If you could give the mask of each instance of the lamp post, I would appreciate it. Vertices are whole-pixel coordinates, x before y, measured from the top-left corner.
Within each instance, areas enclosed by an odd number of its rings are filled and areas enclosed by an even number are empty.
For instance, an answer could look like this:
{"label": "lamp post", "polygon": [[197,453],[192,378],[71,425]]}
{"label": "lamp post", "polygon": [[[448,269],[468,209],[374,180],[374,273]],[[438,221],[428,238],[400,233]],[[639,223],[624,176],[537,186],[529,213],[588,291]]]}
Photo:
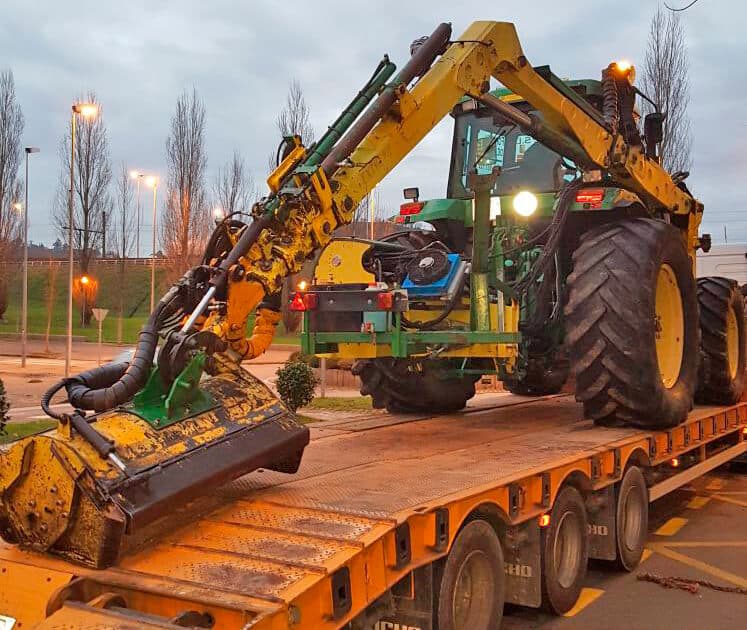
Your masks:
{"label": "lamp post", "polygon": [[141,207],[140,198],[141,181],[144,176],[144,174],[138,171],[134,170],[130,172],[130,177],[137,180],[136,207],[136,258],[139,258],[140,237]]}
{"label": "lamp post", "polygon": [[150,174],[145,180],[146,185],[153,190],[152,241],[151,281],[150,298],[150,312],[152,313],[154,309],[155,299],[155,271],[156,249],[157,241],[156,237],[157,221],[157,192],[158,178]]}
{"label": "lamp post", "polygon": [[26,367],[27,355],[27,336],[28,314],[28,235],[29,219],[28,190],[29,168],[29,155],[32,153],[37,153],[41,150],[36,147],[25,147],[25,182],[24,225],[24,240],[22,302],[21,346],[22,344],[21,367]]}
{"label": "lamp post", "polygon": [[88,118],[96,117],[98,110],[98,105],[91,103],[74,103],[72,107],[71,120],[71,149],[70,172],[70,183],[68,203],[68,236],[69,258],[68,298],[67,337],[65,361],[65,378],[69,377],[70,373],[72,352],[73,305],[74,263],[74,173],[76,121],[78,115]]}

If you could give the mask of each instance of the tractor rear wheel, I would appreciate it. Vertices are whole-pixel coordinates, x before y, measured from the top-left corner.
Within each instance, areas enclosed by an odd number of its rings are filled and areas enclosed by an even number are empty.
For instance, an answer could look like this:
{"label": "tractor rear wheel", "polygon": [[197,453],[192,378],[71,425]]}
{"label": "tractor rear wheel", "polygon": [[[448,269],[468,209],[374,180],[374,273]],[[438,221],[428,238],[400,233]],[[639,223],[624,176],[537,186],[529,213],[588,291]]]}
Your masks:
{"label": "tractor rear wheel", "polygon": [[684,421],[692,406],[698,367],[698,308],[692,268],[680,230],[659,220],[633,218],[595,227],[584,234],[573,256],[573,271],[568,278],[569,299],[566,308],[566,342],[570,350],[571,365],[576,377],[576,399],[584,404],[584,415],[603,425],[626,424],[647,429],[671,428]]}
{"label": "tractor rear wheel", "polygon": [[475,395],[475,382],[478,377],[457,377],[445,375],[443,368],[433,363],[389,358],[356,361],[352,368],[352,373],[361,377],[360,395],[371,395],[374,408],[385,408],[391,413],[451,412],[464,408],[468,400]]}
{"label": "tractor rear wheel", "polygon": [[701,334],[698,388],[695,395],[698,402],[706,404],[731,405],[739,401],[742,395],[745,383],[745,310],[744,299],[737,283],[730,279],[718,277],[708,277],[697,280],[697,291],[700,310],[700,330]]}

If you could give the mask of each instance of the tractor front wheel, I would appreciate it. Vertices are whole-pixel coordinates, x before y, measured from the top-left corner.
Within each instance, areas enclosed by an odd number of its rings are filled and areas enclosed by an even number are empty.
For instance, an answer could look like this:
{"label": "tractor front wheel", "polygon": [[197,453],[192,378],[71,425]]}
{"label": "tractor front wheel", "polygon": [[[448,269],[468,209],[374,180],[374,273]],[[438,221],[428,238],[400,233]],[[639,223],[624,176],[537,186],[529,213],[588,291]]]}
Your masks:
{"label": "tractor front wheel", "polygon": [[585,416],[602,425],[626,424],[646,429],[661,429],[675,426],[685,420],[692,406],[698,368],[698,307],[692,267],[681,233],[677,228],[658,220],[631,218],[593,228],[584,234],[573,256],[573,271],[568,278],[569,299],[566,308],[566,342],[570,350],[571,364],[576,377],[576,399],[583,403]]}
{"label": "tractor front wheel", "polygon": [[475,394],[475,382],[478,377],[455,377],[444,374],[444,368],[433,362],[421,362],[401,359],[384,358],[369,360],[359,360],[353,365],[352,372],[361,379],[360,391],[362,395],[371,395],[374,408],[385,408],[391,413],[450,412],[461,410]]}

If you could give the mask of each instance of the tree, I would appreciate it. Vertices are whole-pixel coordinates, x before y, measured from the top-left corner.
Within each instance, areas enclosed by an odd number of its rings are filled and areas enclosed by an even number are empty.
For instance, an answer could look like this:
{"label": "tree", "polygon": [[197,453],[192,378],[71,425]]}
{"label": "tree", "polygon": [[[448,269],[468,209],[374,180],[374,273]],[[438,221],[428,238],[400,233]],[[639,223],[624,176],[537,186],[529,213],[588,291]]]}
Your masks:
{"label": "tree", "polygon": [[[107,130],[101,115],[101,107],[92,91],[84,101],[98,105],[98,115],[90,117],[78,116],[76,122],[75,155],[73,178],[73,245],[78,254],[81,275],[88,274],[92,260],[97,256],[103,244],[104,212],[111,214],[111,202],[109,191],[112,173]],[[59,151],[60,167],[59,183],[53,219],[62,240],[67,240],[68,235],[70,151],[71,138],[69,130],[61,142]],[[86,324],[90,317],[85,315]]]}
{"label": "tree", "polygon": [[126,281],[126,259],[131,255],[135,238],[134,230],[135,226],[135,218],[132,210],[133,190],[130,175],[126,166],[123,162],[116,180],[116,206],[117,212],[116,217],[112,217],[114,240],[119,260],[119,279],[117,337],[118,344],[122,342],[123,334],[124,300]]}
{"label": "tree", "polygon": [[[16,100],[14,78],[11,70],[0,71],[0,265],[17,255],[19,248],[19,239],[21,235],[21,215],[14,206],[21,199],[21,184],[18,174],[21,158],[21,138],[24,128],[24,118],[20,107]],[[7,306],[7,274],[3,273],[0,277],[0,319],[2,318]]]}
{"label": "tree", "polygon": [[[314,131],[310,121],[310,112],[305,100],[299,80],[293,79],[290,84],[285,105],[279,114],[276,123],[280,138],[292,135],[299,135],[305,146],[310,146],[314,141]],[[290,293],[295,279],[291,276],[285,279],[281,293],[282,315],[282,321],[287,331],[292,332],[298,329],[301,320],[300,313],[290,311],[288,305]],[[274,169],[276,164],[276,155],[272,154],[269,158],[270,171]]]}
{"label": "tree", "polygon": [[[687,112],[690,97],[689,64],[684,29],[677,13],[663,10],[660,6],[652,17],[640,83],[641,90],[657,103],[665,116],[660,153],[662,164],[669,173],[689,170],[692,162],[691,156],[692,138],[690,122]],[[643,114],[653,112],[653,106],[643,100]]]}
{"label": "tree", "polygon": [[238,211],[249,212],[257,196],[257,190],[251,173],[246,169],[244,161],[238,151],[234,151],[232,158],[224,167],[218,170],[213,185],[213,193],[216,206],[222,209],[226,216]]}
{"label": "tree", "polygon": [[206,114],[204,105],[194,88],[191,93],[185,91],[179,96],[166,143],[166,154],[168,165],[167,195],[161,233],[165,254],[172,262],[174,271],[180,274],[193,265],[201,255],[210,229],[210,217],[207,207],[205,191],[205,172],[207,160],[204,144]]}

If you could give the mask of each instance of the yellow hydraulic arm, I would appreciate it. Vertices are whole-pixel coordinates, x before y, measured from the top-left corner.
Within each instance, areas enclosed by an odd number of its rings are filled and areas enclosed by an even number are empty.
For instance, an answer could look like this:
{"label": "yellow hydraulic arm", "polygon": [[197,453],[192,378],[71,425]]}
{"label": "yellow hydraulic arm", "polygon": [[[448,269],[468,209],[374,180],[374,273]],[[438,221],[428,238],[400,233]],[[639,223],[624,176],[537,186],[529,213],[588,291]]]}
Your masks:
{"label": "yellow hydraulic arm", "polygon": [[[261,310],[264,334],[254,333],[251,343],[243,338],[246,319],[266,295],[278,292],[285,277],[300,270],[304,261],[328,242],[336,228],[350,222],[357,204],[376,186],[465,95],[498,106],[487,92],[491,76],[528,101],[541,115],[546,137],[558,139],[558,144],[574,146],[586,168],[608,171],[622,186],[634,192],[659,212],[689,216],[687,222],[690,246],[694,250],[702,205],[680,188],[656,161],[646,156],[641,147],[628,145],[621,136],[612,132],[538,74],[525,58],[513,23],[484,21],[473,23],[458,40],[450,41],[450,27],[442,23],[388,88],[391,98],[387,102],[382,95],[314,170],[299,173],[292,169],[307,156],[305,149],[299,145],[267,181],[277,193],[255,207],[261,226],[255,226],[255,239],[229,262],[226,310],[213,312],[205,326],[228,341],[240,358],[250,358],[269,345],[272,328]],[[409,88],[408,68],[439,52],[442,56]],[[283,185],[293,191],[283,196]],[[235,250],[243,249],[240,241]]]}

